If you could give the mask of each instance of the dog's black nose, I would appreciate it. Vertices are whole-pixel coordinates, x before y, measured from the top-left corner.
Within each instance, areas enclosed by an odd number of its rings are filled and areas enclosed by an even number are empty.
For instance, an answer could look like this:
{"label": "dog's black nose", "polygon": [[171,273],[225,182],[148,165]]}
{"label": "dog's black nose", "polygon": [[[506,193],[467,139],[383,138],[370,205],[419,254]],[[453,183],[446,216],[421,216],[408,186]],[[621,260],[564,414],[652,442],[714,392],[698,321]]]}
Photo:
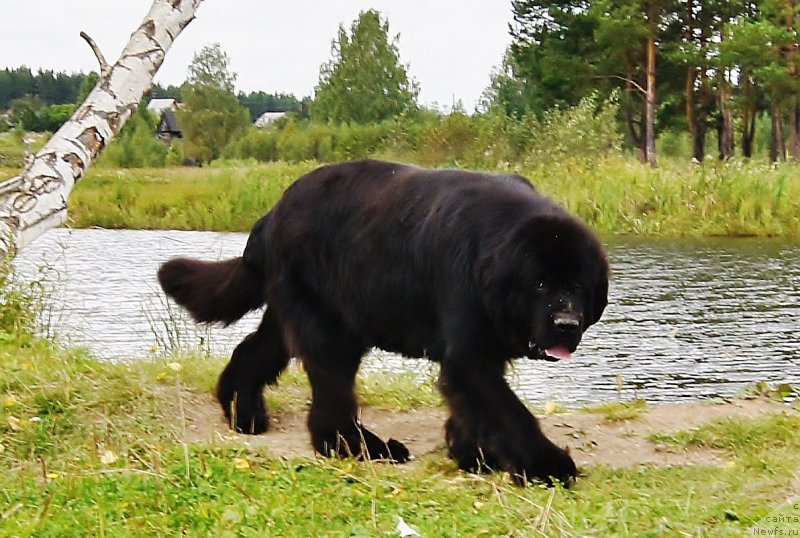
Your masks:
{"label": "dog's black nose", "polygon": [[580,320],[578,314],[569,312],[561,312],[554,315],[554,324],[557,329],[568,331],[580,329]]}

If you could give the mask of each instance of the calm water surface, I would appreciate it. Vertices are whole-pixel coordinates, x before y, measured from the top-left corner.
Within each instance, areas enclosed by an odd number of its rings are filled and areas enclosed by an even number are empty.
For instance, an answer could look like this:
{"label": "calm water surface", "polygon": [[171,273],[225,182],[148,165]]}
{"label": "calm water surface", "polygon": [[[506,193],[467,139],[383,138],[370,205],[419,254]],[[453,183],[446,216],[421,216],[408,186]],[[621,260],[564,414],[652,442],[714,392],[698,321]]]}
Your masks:
{"label": "calm water surface", "polygon": [[[573,405],[615,400],[621,388],[623,398],[638,397],[654,401],[671,401],[733,395],[747,385],[760,380],[800,385],[800,245],[766,240],[643,241],[614,239],[607,245],[613,273],[609,305],[601,321],[588,331],[572,361],[551,363],[518,360],[509,375],[518,393],[532,402],[554,400]],[[163,351],[179,335],[178,345],[204,348],[225,355],[258,324],[259,314],[250,315],[231,328],[197,328],[176,310],[169,312],[154,275],[160,263],[176,255],[213,259],[240,255],[246,241],[246,234],[204,232],[84,230],[52,230],[22,252],[15,262],[21,271],[32,276],[43,265],[58,275],[53,291],[51,328],[66,343],[87,346],[98,356],[109,359],[148,357]],[[401,359],[378,351],[365,362],[366,367],[429,371],[428,362]]]}

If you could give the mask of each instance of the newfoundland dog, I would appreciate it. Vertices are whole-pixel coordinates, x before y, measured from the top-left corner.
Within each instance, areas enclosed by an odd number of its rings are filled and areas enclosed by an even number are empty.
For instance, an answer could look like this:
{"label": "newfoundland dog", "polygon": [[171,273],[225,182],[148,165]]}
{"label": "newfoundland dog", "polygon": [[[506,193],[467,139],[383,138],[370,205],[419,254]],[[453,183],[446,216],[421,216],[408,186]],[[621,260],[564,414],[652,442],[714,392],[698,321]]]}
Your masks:
{"label": "newfoundland dog", "polygon": [[406,461],[410,456],[405,446],[392,438],[386,443],[360,423],[355,379],[362,357],[372,347],[440,363],[439,387],[451,411],[444,428],[449,453],[464,470],[496,469],[509,472],[519,484],[529,480],[572,482],[577,470],[568,452],[546,439],[535,418],[510,389],[503,375],[510,360],[519,357],[556,361],[570,358],[586,329],[598,321],[607,303],[609,268],[602,244],[585,225],[539,193],[523,177],[452,170],[431,170],[388,162],[367,160],[320,167],[296,181],[272,210],[254,224],[242,257],[216,262],[177,258],[166,262],[157,273],[163,290],[200,322],[232,323],[250,311],[268,305],[258,328],[236,347],[218,382],[217,397],[227,418],[237,431],[259,435],[270,427],[262,393],[265,384],[274,384],[292,356],[301,359],[312,386],[312,402],[307,421],[314,449],[320,454]]}

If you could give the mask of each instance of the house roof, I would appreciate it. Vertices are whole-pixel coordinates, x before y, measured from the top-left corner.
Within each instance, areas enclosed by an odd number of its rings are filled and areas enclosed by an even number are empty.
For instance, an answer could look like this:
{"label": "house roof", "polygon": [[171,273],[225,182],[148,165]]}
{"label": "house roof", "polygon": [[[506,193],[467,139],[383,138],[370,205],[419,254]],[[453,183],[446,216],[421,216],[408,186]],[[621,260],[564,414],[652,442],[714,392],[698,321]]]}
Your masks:
{"label": "house roof", "polygon": [[286,115],[286,112],[265,112],[253,123],[257,127],[264,127],[268,125],[274,121]]}
{"label": "house roof", "polygon": [[147,107],[148,110],[157,114],[161,114],[166,110],[173,110],[177,108],[177,103],[175,99],[169,98],[155,98],[157,99],[152,99],[148,102]]}
{"label": "house roof", "polygon": [[182,137],[182,131],[178,122],[177,115],[174,110],[166,110],[163,114],[157,130],[158,134],[168,134]]}

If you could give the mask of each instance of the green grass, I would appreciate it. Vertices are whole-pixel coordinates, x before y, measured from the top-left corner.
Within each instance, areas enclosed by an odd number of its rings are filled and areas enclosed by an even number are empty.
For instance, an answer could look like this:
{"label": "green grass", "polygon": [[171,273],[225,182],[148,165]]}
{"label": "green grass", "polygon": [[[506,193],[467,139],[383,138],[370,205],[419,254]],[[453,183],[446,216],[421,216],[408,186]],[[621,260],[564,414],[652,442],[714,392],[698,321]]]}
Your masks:
{"label": "green grass", "polygon": [[[590,162],[564,161],[543,167],[515,170],[529,177],[539,190],[562,203],[600,233],[651,236],[775,236],[800,239],[800,166],[791,163],[773,166],[735,161],[701,165],[664,161],[658,169],[648,169],[632,159],[613,157]],[[227,163],[211,167],[122,170],[92,169],[76,187],[70,199],[71,224],[76,227],[99,226],[109,228],[154,229],[158,228],[233,231],[245,231],[279,199],[285,188],[301,175],[316,167],[315,163]]]}
{"label": "green grass", "polygon": [[[4,536],[169,536],[363,536],[392,535],[399,516],[425,536],[738,536],[785,499],[800,463],[799,417],[778,415],[758,421],[729,421],[659,439],[683,445],[700,444],[722,450],[732,464],[725,467],[642,467],[627,469],[590,467],[572,490],[516,487],[503,475],[474,476],[458,472],[443,452],[427,456],[414,467],[305,458],[272,458],[266,450],[246,446],[184,444],[184,424],[180,417],[181,402],[210,391],[222,360],[192,356],[113,363],[97,361],[81,350],[64,351],[42,341],[0,343],[0,532]],[[378,403],[382,394],[391,395],[382,405],[404,409],[437,404],[431,385],[368,376],[361,382],[367,402]],[[270,405],[279,410],[303,409],[309,395],[303,374],[297,368],[282,380],[280,389],[270,394]]]}
{"label": "green grass", "polygon": [[32,140],[30,148],[32,152],[36,152],[42,147],[49,137],[47,133],[26,133],[22,134],[15,131],[10,132],[0,133],[0,181],[9,177],[18,173],[24,164],[25,160],[25,151],[24,138],[28,138]]}
{"label": "green grass", "polygon": [[182,167],[158,169],[91,169],[88,175],[79,183],[70,199],[70,214],[72,227],[100,226],[105,228],[245,231],[278,200],[284,190],[298,177],[314,168],[315,164],[290,164],[276,163],[256,166],[235,165],[220,167],[192,168]]}
{"label": "green grass", "polygon": [[627,401],[611,402],[597,405],[584,409],[586,411],[602,415],[607,422],[619,422],[638,419],[647,413],[649,408],[647,402],[641,399],[634,399]]}

